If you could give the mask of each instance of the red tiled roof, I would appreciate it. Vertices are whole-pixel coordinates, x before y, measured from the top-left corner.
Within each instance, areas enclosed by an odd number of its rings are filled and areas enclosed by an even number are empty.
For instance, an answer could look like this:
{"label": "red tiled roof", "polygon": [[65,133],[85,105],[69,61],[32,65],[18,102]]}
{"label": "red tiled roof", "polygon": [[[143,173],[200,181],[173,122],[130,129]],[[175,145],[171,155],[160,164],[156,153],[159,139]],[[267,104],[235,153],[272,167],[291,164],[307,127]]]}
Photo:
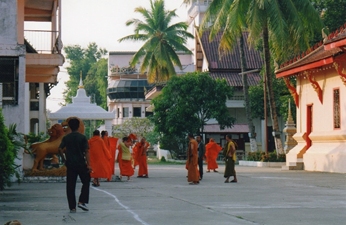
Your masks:
{"label": "red tiled roof", "polygon": [[325,42],[325,44],[327,44],[338,41],[342,39],[345,39],[346,37],[346,23],[334,32],[328,35],[328,39]]}
{"label": "red tiled roof", "polygon": [[276,71],[275,73],[280,77],[280,73],[296,68],[301,67],[308,64],[334,56],[344,51],[340,48],[335,48],[328,50],[324,50],[324,46],[322,45],[312,52],[303,58],[285,66]]}
{"label": "red tiled roof", "polygon": [[[240,62],[240,58],[239,45],[235,45],[231,52],[223,54],[221,58],[218,51],[221,35],[221,31],[210,43],[209,38],[209,33],[211,33],[207,31],[202,34],[201,43],[205,53],[206,58],[209,64],[209,71],[220,70],[236,70],[240,71],[241,67]],[[260,53],[252,48],[250,48],[246,40],[247,40],[248,34],[244,32],[243,34],[244,40],[244,50],[247,68],[247,70],[259,69],[262,68],[263,62]]]}
{"label": "red tiled roof", "polygon": [[[301,56],[297,56],[280,66],[279,70],[275,72],[277,77],[281,77],[288,76],[304,71],[308,69],[312,69],[325,66],[333,62],[335,57],[343,53],[344,52],[343,47],[345,45],[346,35],[346,23],[334,32],[331,33],[324,41],[324,43],[321,42],[305,52]],[[336,46],[332,44],[337,43]]]}
{"label": "red tiled roof", "polygon": [[206,124],[208,125],[204,125],[204,133],[247,133],[249,132],[248,125],[244,124],[234,124],[232,128],[226,128],[221,130],[219,125],[217,124]]}
{"label": "red tiled roof", "polygon": [[[230,72],[210,72],[210,76],[214,79],[225,79],[230,87],[243,87],[242,76],[238,74],[240,73]],[[247,73],[248,84],[249,86],[253,86],[258,85],[261,80],[261,77],[259,73],[249,73],[248,75]]]}

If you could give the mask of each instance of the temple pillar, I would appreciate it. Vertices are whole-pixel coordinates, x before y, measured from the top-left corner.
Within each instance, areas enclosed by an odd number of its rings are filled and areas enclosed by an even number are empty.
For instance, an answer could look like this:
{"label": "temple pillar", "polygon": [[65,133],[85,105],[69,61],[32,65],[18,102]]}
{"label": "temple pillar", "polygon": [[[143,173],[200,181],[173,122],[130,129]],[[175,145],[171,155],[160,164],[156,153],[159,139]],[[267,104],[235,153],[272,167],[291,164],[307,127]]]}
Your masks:
{"label": "temple pillar", "polygon": [[297,144],[297,142],[293,137],[297,130],[295,126],[295,124],[292,117],[291,112],[290,100],[289,99],[288,113],[288,117],[286,122],[285,127],[283,130],[286,136],[286,142],[285,140],[284,151],[286,155],[292,148],[294,148]]}

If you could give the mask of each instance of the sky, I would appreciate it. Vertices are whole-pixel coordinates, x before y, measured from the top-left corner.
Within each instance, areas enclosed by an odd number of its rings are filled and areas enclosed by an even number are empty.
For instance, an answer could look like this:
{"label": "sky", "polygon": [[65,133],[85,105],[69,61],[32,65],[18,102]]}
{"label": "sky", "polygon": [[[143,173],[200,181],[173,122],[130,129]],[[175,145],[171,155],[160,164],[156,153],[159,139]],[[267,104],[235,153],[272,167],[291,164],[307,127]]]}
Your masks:
{"label": "sky", "polygon": [[[79,45],[83,48],[87,47],[89,43],[95,42],[100,48],[104,48],[108,51],[136,51],[142,44],[128,41],[120,43],[117,40],[133,33],[134,26],[127,27],[125,24],[127,20],[134,18],[142,19],[139,13],[135,13],[134,10],[137,7],[143,7],[149,9],[150,5],[150,0],[62,0],[62,31],[61,38],[64,46]],[[68,80],[68,76],[66,68],[69,65],[65,64],[60,68],[58,76],[58,85],[51,89],[51,94],[47,99],[47,109],[54,112],[60,108],[59,103],[63,102],[63,92],[66,87],[64,83]],[[182,4],[183,0],[165,0],[166,9],[172,10],[175,9],[178,16],[173,22],[186,21],[187,10],[186,6]]]}

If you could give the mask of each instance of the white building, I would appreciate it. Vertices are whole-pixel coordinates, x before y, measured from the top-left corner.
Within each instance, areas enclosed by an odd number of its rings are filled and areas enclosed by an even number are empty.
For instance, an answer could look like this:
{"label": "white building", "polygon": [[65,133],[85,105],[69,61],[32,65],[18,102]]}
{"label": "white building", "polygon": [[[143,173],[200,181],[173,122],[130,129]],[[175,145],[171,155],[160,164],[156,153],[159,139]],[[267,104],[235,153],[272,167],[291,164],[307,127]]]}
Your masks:
{"label": "white building", "polygon": [[[126,119],[136,117],[144,118],[153,113],[147,110],[150,105],[150,100],[145,100],[145,95],[148,90],[152,88],[152,85],[148,83],[146,74],[141,74],[139,71],[139,64],[134,68],[130,67],[129,63],[132,57],[136,53],[135,51],[123,52],[113,51],[109,52],[108,65],[108,85],[107,92],[108,100],[107,98],[108,111],[115,112],[115,117],[113,121],[113,125],[122,124]],[[194,71],[191,55],[178,53],[183,69],[183,70],[176,68],[177,74],[181,74]]]}
{"label": "white building", "polygon": [[[36,132],[46,132],[46,98],[50,94],[50,90],[57,82],[57,75],[59,71],[59,66],[63,66],[64,58],[61,52],[62,45],[61,40],[61,13],[60,6],[61,0],[2,0],[0,4],[0,105],[2,109],[6,125],[17,123],[17,131],[23,133]],[[44,23],[49,25],[50,29],[46,30],[25,30],[27,21],[33,24]]]}

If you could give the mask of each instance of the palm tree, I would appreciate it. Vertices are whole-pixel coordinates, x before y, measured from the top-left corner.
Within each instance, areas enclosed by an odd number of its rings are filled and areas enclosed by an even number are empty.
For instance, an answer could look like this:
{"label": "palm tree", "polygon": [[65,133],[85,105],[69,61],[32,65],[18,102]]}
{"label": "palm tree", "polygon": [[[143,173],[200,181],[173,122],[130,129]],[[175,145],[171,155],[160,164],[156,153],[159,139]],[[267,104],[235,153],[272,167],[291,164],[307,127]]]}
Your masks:
{"label": "palm tree", "polygon": [[190,50],[185,47],[188,38],[195,38],[187,30],[188,26],[185,22],[181,22],[170,25],[173,18],[177,16],[175,12],[177,10],[166,10],[164,4],[164,0],[150,0],[150,11],[142,7],[137,7],[134,11],[139,13],[144,17],[144,21],[137,19],[131,19],[126,22],[126,26],[135,25],[134,34],[126,36],[120,39],[119,42],[127,40],[136,41],[145,41],[144,45],[139,49],[130,61],[131,66],[135,66],[141,59],[140,72],[147,73],[148,82],[151,83],[164,81],[168,80],[171,76],[176,75],[174,66],[177,66],[182,69],[182,66],[179,58],[177,52],[192,53]]}
{"label": "palm tree", "polygon": [[[290,48],[290,52],[298,52],[309,47],[309,41],[315,32],[321,30],[322,24],[319,15],[311,4],[309,0],[289,0],[285,1],[277,0],[215,0],[211,3],[216,6],[214,10],[216,12],[218,7],[220,16],[216,18],[212,27],[214,30],[211,35],[218,31],[223,31],[222,39],[224,43],[220,48],[225,49],[231,48],[239,36],[240,31],[245,23],[249,34],[249,42],[255,45],[258,40],[262,39],[265,67],[264,80],[266,80],[266,84],[270,113],[272,121],[275,144],[278,154],[284,153],[281,141],[272,85],[271,56],[273,55],[275,61],[282,61],[287,54],[288,48]],[[189,2],[192,0],[184,0],[184,2]]]}
{"label": "palm tree", "polygon": [[[223,31],[223,34],[220,41],[219,52],[221,56],[225,51],[230,51],[234,46],[238,42],[231,39],[231,43],[228,38],[230,36],[224,28],[227,27],[227,23],[229,15],[228,12],[233,0],[214,0],[210,5],[205,15],[201,24],[200,31],[201,32],[205,31],[206,29],[210,30],[210,39],[214,39],[218,32]],[[245,30],[245,20],[237,20],[239,29],[232,31],[232,35],[233,35],[239,39],[240,61],[241,65],[241,69],[245,107],[246,116],[250,133],[250,147],[252,152],[257,151],[257,146],[255,133],[255,129],[252,118],[251,114],[251,110],[249,98],[249,89],[247,77],[247,73],[244,73],[247,69],[244,50],[244,41],[243,30]],[[213,26],[209,27],[208,24],[213,24]],[[212,19],[214,22],[210,23]]]}

